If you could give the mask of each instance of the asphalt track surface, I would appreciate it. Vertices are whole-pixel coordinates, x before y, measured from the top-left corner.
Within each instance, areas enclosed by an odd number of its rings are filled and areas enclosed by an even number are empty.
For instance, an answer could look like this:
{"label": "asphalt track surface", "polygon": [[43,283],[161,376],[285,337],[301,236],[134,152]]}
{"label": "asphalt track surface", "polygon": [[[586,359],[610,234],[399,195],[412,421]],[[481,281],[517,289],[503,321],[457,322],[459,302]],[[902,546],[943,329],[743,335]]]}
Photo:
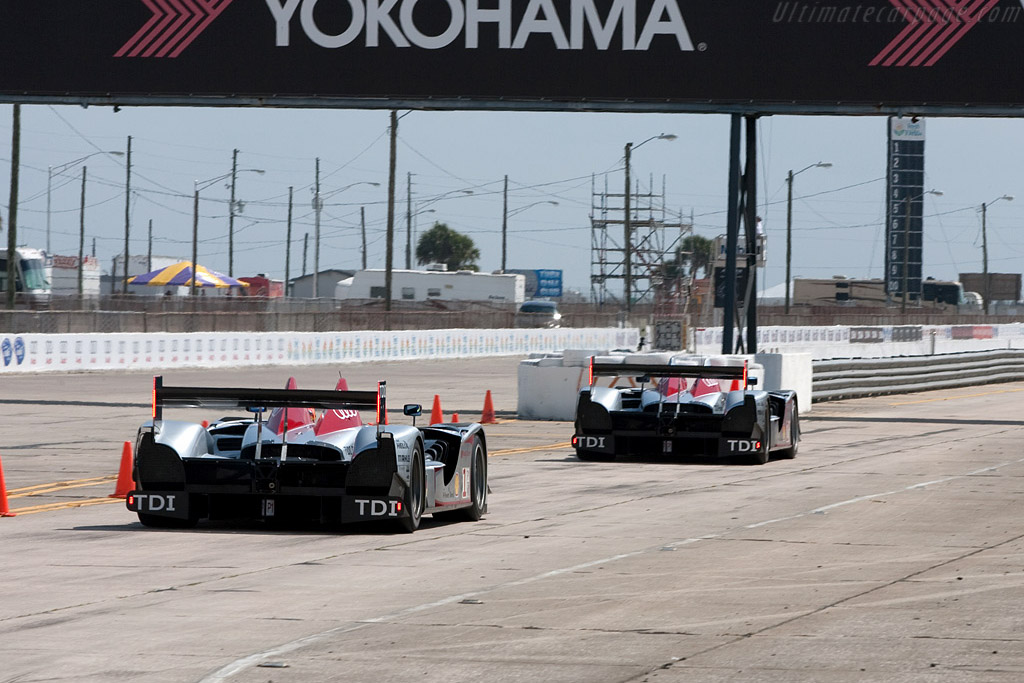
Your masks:
{"label": "asphalt track surface", "polygon": [[[814,405],[797,458],[757,467],[655,458],[581,464],[568,446],[571,423],[511,420],[516,404],[515,359],[359,365],[340,368],[355,390],[387,378],[391,407],[441,397],[444,413],[477,420],[488,388],[502,422],[489,426],[490,512],[477,523],[430,520],[412,536],[370,524],[335,530],[204,523],[190,531],[146,530],[112,493],[122,446],[148,414],[149,375],[132,373],[4,377],[0,394],[0,451],[13,518],[0,519],[0,681],[275,681],[660,681],[925,681],[1018,682],[1024,676],[1024,383]],[[173,372],[167,383],[278,387],[293,373],[303,388],[331,388],[339,369],[308,368]]]}

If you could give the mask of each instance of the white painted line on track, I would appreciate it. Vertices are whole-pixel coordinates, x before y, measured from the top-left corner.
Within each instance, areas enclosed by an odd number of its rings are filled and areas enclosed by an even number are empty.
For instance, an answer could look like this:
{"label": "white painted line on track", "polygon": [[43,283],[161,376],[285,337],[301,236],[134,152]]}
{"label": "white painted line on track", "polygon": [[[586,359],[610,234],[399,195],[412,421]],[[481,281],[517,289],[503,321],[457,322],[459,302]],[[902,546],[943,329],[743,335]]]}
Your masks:
{"label": "white painted line on track", "polygon": [[[428,603],[421,604],[355,623],[314,634],[244,657],[233,662],[202,679],[199,683],[222,683],[238,673],[265,660],[284,655],[310,645],[322,642],[334,636],[479,596],[498,590],[516,587],[596,566],[615,562],[670,548],[676,548],[707,540],[723,538],[737,529],[733,528],[720,532],[658,545],[558,569],[492,586],[484,589],[447,597]],[[1024,457],[964,473],[917,483],[898,489],[855,497],[788,516],[771,519],[738,527],[744,529],[752,529],[783,522],[794,520],[861,502],[921,489],[1002,469],[1007,467],[1024,463]]]}

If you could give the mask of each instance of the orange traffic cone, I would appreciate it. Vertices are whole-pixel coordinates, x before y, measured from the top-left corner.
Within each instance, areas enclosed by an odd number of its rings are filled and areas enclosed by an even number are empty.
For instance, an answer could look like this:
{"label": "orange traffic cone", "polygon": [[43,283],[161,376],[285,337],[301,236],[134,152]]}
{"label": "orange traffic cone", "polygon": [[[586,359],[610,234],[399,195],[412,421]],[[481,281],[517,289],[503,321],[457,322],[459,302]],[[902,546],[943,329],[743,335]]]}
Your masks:
{"label": "orange traffic cone", "polygon": [[201,422],[201,426],[205,429],[209,427],[210,423],[208,420],[204,420]]}
{"label": "orange traffic cone", "polygon": [[495,416],[491,393],[491,391],[487,390],[485,398],[483,411],[480,422],[483,424],[493,424],[497,422]]}
{"label": "orange traffic cone", "polygon": [[0,462],[0,517],[12,517],[17,515],[9,511],[7,493],[3,475],[2,462]]}
{"label": "orange traffic cone", "polygon": [[435,394],[433,404],[430,421],[431,425],[444,422],[443,414],[441,408],[439,395]]}
{"label": "orange traffic cone", "polygon": [[107,497],[116,498],[126,498],[129,492],[135,488],[135,484],[133,480],[132,473],[133,456],[131,443],[125,440],[122,451],[122,455],[118,479],[114,493],[111,494]]}
{"label": "orange traffic cone", "polygon": [[742,389],[739,380],[733,380],[731,384],[730,391],[738,391]]}
{"label": "orange traffic cone", "polygon": [[459,423],[460,421],[459,414],[457,413],[453,413],[451,421],[453,423]]}

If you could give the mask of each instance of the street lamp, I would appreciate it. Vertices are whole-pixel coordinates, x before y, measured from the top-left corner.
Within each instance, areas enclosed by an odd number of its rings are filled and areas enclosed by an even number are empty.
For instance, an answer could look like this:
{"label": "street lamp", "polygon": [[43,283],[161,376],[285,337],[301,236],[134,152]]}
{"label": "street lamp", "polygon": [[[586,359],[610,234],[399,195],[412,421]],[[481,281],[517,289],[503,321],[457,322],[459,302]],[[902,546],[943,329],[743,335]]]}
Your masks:
{"label": "street lamp", "polygon": [[631,210],[630,163],[632,151],[653,140],[663,140],[672,141],[678,138],[675,134],[660,134],[651,137],[636,145],[631,142],[625,144],[624,159],[625,177],[624,212],[624,293],[626,313],[629,314],[631,310],[632,285],[631,242],[631,219],[630,214]]}
{"label": "street lamp", "polygon": [[932,189],[915,196],[907,196],[904,201],[905,205],[903,257],[902,292],[901,313],[905,313],[908,298],[909,278],[909,248],[911,205],[913,200],[919,199],[926,195],[943,196],[942,191]]}
{"label": "street lamp", "polygon": [[1003,195],[987,203],[981,204],[982,220],[983,263],[983,295],[984,299],[983,304],[985,315],[988,315],[990,310],[990,290],[988,266],[987,234],[986,227],[986,221],[987,207],[1000,200],[1013,201],[1014,197],[1010,195]]}
{"label": "street lamp", "polygon": [[260,174],[266,173],[263,169],[236,169],[231,172],[214,177],[203,181],[197,180],[194,181],[194,194],[192,242],[192,255],[191,264],[192,276],[190,282],[190,296],[196,296],[197,280],[198,222],[199,218],[199,192],[208,187],[237,173],[241,173],[250,172]]}
{"label": "street lamp", "polygon": [[795,172],[789,171],[787,177],[788,192],[787,207],[787,228],[786,251],[785,296],[785,313],[790,313],[790,296],[792,241],[792,198],[793,178],[803,172],[813,168],[832,168],[832,162],[818,162]]}
{"label": "street lamp", "polygon": [[436,209],[431,208],[427,209],[419,209],[412,213],[412,217],[413,229],[412,240],[415,244],[418,234],[418,217],[421,215],[437,213]]}
{"label": "street lamp", "polygon": [[507,226],[507,219],[525,211],[530,208],[538,205],[545,204],[554,206],[558,206],[559,202],[551,200],[542,200],[515,209],[511,212],[507,211],[507,204],[502,226],[502,247],[501,272],[505,272],[506,268],[506,248]]}
{"label": "street lamp", "polygon": [[317,179],[316,186],[313,190],[312,206],[315,212],[314,259],[313,286],[312,294],[314,299],[319,298],[318,285],[320,242],[320,217],[324,204],[324,199],[341,193],[346,190],[359,185],[369,185],[377,188],[381,183],[365,181],[356,182],[326,193],[319,193],[319,159],[317,159]]}
{"label": "street lamp", "polygon": [[51,206],[52,180],[54,175],[58,175],[76,165],[81,163],[94,156],[101,154],[122,157],[125,153],[121,151],[97,151],[63,164],[48,167],[47,198],[46,225],[46,250],[48,254],[51,253]]}

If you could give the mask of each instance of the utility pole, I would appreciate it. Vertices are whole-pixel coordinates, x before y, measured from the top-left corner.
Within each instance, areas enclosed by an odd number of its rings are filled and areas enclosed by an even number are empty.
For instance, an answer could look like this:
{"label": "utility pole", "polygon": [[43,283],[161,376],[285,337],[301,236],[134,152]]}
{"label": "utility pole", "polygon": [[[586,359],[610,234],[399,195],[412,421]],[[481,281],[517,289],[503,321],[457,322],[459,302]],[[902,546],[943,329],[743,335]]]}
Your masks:
{"label": "utility pole", "polygon": [[14,104],[13,109],[11,157],[11,173],[8,228],[7,279],[6,289],[7,297],[7,308],[13,310],[15,306],[15,272],[17,237],[17,215],[20,154],[21,104]]}
{"label": "utility pole", "polygon": [[96,237],[92,238],[92,244],[91,255],[94,259],[96,256]]}
{"label": "utility pole", "polygon": [[392,110],[390,116],[390,141],[388,198],[386,242],[385,287],[385,310],[390,311],[392,307],[392,281],[395,209],[395,189],[397,129],[398,123],[397,111]]}
{"label": "utility pole", "polygon": [[507,241],[507,229],[508,207],[508,177],[506,173],[504,177],[503,202],[502,238],[502,247],[501,270],[502,274],[506,271]]}
{"label": "utility pole", "polygon": [[407,236],[405,254],[405,270],[412,270],[411,259],[412,225],[411,190],[411,171],[407,175]]}
{"label": "utility pole", "polygon": [[293,186],[289,186],[289,193],[287,219],[286,246],[285,273],[284,285],[285,291],[285,295],[289,297],[290,277],[290,252],[292,237],[293,205]]}
{"label": "utility pole", "polygon": [[122,293],[127,294],[128,290],[128,286],[127,282],[129,275],[128,271],[130,231],[130,200],[131,198],[132,136],[128,136],[127,141],[126,174],[126,192],[125,215],[125,246],[124,251],[123,286]]}
{"label": "utility pole", "polygon": [[147,272],[151,272],[153,270],[152,265],[152,254],[153,232],[153,220],[149,218],[148,224],[147,247]]}
{"label": "utility pole", "polygon": [[784,312],[789,315],[791,298],[790,292],[792,249],[792,204],[793,182],[793,171],[789,170],[787,177],[788,192],[787,199],[787,216],[786,249],[785,293],[785,305]]}
{"label": "utility pole", "polygon": [[307,273],[307,259],[308,251],[309,233],[305,233],[304,237],[303,256],[303,261],[302,274],[304,277]]}
{"label": "utility pole", "polygon": [[83,270],[84,266],[85,220],[86,194],[87,166],[83,166],[82,171],[81,199],[80,206],[80,233],[78,258],[77,289],[80,305],[83,295]]}
{"label": "utility pole", "polygon": [[194,202],[193,219],[192,242],[192,260],[191,264],[192,276],[190,282],[190,297],[193,297],[192,301],[194,304],[194,297],[196,296],[197,274],[198,227],[199,199],[199,192],[198,183],[194,183]]}
{"label": "utility pole", "polygon": [[320,159],[316,157],[315,183],[314,196],[315,222],[314,251],[314,266],[312,295],[314,299],[319,298],[318,285],[319,262],[320,244],[320,217],[322,206],[320,194]]}
{"label": "utility pole", "polygon": [[362,248],[362,269],[367,270],[367,246],[366,235],[365,212],[365,207],[361,207],[360,211],[361,217],[361,226]]}
{"label": "utility pole", "polygon": [[233,153],[230,190],[229,213],[229,262],[228,275],[233,278],[233,244],[234,222],[236,195],[237,163],[239,150],[234,148]]}
{"label": "utility pole", "polygon": [[986,224],[987,204],[983,203],[981,207],[982,211],[982,236],[983,258],[983,309],[985,316],[989,315],[990,309],[990,295],[989,278],[988,261],[987,238]]}
{"label": "utility pole", "polygon": [[624,288],[625,310],[628,316],[631,311],[632,281],[631,254],[631,219],[630,215],[631,207],[630,172],[630,162],[632,142],[625,144],[625,168],[624,207]]}

